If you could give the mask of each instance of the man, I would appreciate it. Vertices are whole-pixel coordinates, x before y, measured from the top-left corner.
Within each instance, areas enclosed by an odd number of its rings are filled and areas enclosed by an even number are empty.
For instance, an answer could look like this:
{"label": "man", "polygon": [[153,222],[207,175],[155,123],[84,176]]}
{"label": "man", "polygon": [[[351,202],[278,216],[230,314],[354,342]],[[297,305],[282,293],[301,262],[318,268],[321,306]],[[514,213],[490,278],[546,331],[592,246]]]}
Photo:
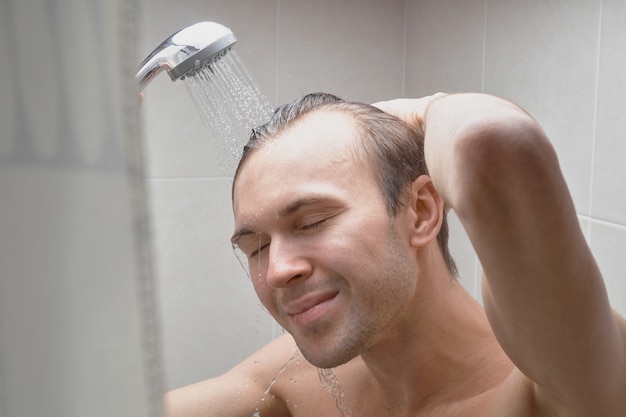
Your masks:
{"label": "man", "polygon": [[[482,94],[440,94],[416,100],[400,99],[371,106],[346,102],[327,94],[311,94],[279,109],[271,121],[253,132],[237,171],[233,185],[234,245],[246,258],[252,283],[263,305],[288,332],[221,377],[170,392],[165,397],[169,416],[341,416],[622,417],[626,415],[626,321],[610,309],[602,277],[586,244],[556,156],[543,131],[527,113],[508,101]],[[483,308],[456,281],[454,264],[447,251],[445,213],[454,209],[468,234],[484,269]]]}

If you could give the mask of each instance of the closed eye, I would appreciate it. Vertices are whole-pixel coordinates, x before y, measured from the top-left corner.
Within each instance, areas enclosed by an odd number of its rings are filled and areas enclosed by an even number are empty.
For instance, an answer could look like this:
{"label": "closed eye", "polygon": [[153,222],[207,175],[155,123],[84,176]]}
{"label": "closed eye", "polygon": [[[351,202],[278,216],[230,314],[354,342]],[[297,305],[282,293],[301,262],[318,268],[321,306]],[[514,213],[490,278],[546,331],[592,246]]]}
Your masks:
{"label": "closed eye", "polygon": [[263,245],[261,245],[255,250],[248,255],[248,258],[253,258],[259,255],[263,250],[269,246],[269,243]]}
{"label": "closed eye", "polygon": [[300,229],[305,231],[313,229],[322,225],[328,221],[330,219],[328,218],[324,218],[324,219],[311,223],[303,225]]}
{"label": "closed eye", "polygon": [[346,209],[332,206],[327,208],[317,209],[318,210],[313,209],[308,212],[303,213],[302,217],[300,218],[298,222],[301,226],[297,229],[304,232],[328,225],[326,224],[331,222]]}
{"label": "closed eye", "polygon": [[233,243],[233,247],[249,259],[259,255],[263,250],[269,246],[270,242],[269,238],[260,234],[253,233],[249,233],[239,237],[235,239]]}

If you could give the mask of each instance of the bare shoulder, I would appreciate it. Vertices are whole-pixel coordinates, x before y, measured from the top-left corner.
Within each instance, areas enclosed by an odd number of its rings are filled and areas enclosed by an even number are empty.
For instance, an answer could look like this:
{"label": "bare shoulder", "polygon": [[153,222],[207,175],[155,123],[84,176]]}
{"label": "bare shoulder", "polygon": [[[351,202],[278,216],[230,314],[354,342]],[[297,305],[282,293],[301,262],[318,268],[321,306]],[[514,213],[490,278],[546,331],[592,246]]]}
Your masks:
{"label": "bare shoulder", "polygon": [[249,417],[254,415],[278,417],[303,417],[325,415],[332,415],[336,410],[333,398],[322,387],[317,369],[301,356],[293,338],[286,334],[279,337],[254,353],[235,367],[223,375],[186,386],[166,393],[163,399],[166,417]]}
{"label": "bare shoulder", "polygon": [[166,417],[249,417],[256,413],[260,415],[270,415],[278,417],[291,417],[289,411],[281,397],[271,394],[270,390],[281,370],[294,356],[297,349],[293,340],[290,336],[284,335],[271,342],[250,356],[228,372],[220,376],[202,381],[167,392],[164,396],[164,405]]}

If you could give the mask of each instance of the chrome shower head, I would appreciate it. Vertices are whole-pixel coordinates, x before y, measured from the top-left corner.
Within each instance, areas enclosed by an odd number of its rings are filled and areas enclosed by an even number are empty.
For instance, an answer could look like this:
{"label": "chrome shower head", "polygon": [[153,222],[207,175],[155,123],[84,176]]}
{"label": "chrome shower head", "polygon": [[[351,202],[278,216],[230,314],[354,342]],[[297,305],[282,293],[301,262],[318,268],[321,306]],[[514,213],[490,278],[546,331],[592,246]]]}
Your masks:
{"label": "chrome shower head", "polygon": [[219,58],[223,52],[228,51],[236,41],[236,37],[230,29],[218,23],[206,21],[194,24],[178,31],[164,41],[141,63],[140,68],[135,77],[141,90],[163,69],[167,71],[173,81],[183,78]]}

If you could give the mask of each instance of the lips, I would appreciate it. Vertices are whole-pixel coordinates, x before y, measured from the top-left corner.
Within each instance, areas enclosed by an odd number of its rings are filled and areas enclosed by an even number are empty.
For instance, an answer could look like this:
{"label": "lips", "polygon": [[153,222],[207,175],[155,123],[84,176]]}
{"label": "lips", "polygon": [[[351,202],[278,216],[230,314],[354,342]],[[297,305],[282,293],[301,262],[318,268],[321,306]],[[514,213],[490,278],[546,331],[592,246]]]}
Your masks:
{"label": "lips", "polygon": [[326,314],[332,302],[338,294],[337,290],[332,292],[314,293],[305,295],[293,302],[287,304],[286,312],[294,321],[297,325],[304,325],[314,321]]}

